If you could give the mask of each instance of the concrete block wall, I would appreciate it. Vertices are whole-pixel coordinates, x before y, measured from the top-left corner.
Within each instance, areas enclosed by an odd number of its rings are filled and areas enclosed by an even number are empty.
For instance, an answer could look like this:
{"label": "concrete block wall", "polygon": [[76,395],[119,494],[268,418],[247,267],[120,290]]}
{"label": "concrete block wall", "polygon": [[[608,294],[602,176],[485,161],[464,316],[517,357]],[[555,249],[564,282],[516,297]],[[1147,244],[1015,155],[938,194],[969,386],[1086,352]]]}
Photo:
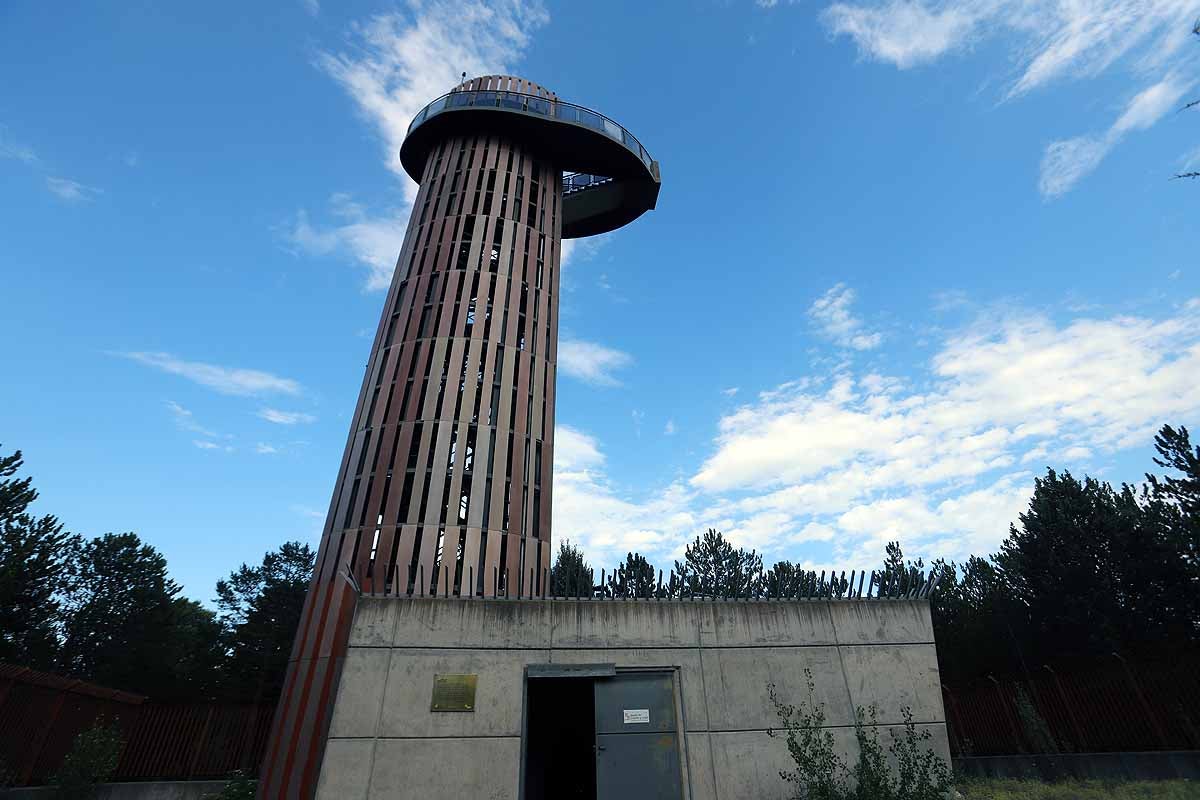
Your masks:
{"label": "concrete block wall", "polygon": [[[877,705],[882,727],[900,726],[902,706],[911,707],[915,721],[933,733],[933,744],[948,762],[949,754],[932,628],[927,602],[894,600],[772,601],[672,601],[476,600],[362,597],[358,602],[320,776],[318,800],[451,797],[517,800],[519,793],[525,667],[530,664],[614,663],[619,667],[664,667],[675,671],[682,701],[685,795],[693,800],[786,797],[779,770],[792,768],[783,740],[768,738],[766,730],[779,725],[765,687],[774,682],[780,697],[795,704],[808,699],[804,669],[811,670],[818,702],[824,702],[827,722],[851,764],[857,755],[852,726],[855,706]],[[474,713],[439,713],[429,711],[434,674],[471,673],[479,675]]]}

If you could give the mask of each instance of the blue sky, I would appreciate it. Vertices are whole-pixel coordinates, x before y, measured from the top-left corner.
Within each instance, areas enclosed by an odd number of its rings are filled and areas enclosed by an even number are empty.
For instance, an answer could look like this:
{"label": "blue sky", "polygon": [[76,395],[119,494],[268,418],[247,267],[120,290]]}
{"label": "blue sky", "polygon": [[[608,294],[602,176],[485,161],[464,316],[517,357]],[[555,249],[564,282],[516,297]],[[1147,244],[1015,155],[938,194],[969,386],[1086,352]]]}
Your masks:
{"label": "blue sky", "polygon": [[615,234],[574,244],[563,272],[554,535],[581,543],[598,567],[635,548],[663,566],[708,525],[775,558],[848,569],[876,563],[886,540],[900,537],[909,553],[955,557],[994,550],[1027,500],[1033,477],[1050,464],[1119,481],[1140,479],[1159,424],[1200,424],[1200,273],[1196,243],[1200,184],[1168,177],[1200,165],[1200,116],[1175,110],[1200,94],[1200,40],[1189,36],[1195,2],[1098,0],[1068,6],[1047,0],[613,3],[430,0],[400,4],[283,2],[180,5],[77,3],[69,15],[28,1],[0,6],[0,304],[6,341],[0,356],[0,443],[23,450],[47,511],[86,535],[133,529],[163,551],[189,595],[209,600],[215,579],[289,538],[317,541],[386,286],[414,195],[394,156],[411,115],[466,73],[516,72],[620,120],[662,163],[660,208]]}

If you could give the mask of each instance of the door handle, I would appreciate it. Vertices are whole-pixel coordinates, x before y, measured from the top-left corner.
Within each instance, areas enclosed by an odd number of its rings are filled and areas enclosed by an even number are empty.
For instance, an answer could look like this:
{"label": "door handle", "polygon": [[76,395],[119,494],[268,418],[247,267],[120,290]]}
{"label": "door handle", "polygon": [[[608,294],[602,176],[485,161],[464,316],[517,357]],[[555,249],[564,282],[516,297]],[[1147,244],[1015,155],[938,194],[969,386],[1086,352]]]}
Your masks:
{"label": "door handle", "polygon": [[597,752],[606,750],[606,747],[602,745],[597,745],[596,744],[595,749]]}

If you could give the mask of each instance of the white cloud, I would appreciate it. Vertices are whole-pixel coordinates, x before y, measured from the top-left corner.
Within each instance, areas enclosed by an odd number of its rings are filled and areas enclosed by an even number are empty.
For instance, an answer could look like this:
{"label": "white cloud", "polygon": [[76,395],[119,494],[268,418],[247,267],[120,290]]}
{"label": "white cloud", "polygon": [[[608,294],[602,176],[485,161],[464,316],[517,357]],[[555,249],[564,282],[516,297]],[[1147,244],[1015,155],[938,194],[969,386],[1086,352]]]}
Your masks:
{"label": "white cloud", "polygon": [[218,443],[208,440],[193,440],[193,445],[199,449],[211,451],[222,451],[228,453],[232,453],[236,449],[231,445]]}
{"label": "white cloud", "polygon": [[464,71],[470,76],[507,72],[528,46],[532,33],[550,20],[541,3],[506,0],[451,2],[447,0],[409,0],[409,15],[398,13],[381,14],[351,28],[353,49],[348,53],[321,53],[317,64],[351,95],[364,118],[377,129],[382,139],[385,164],[404,181],[409,202],[415,197],[416,187],[405,174],[397,156],[411,120],[424,105],[458,84]]}
{"label": "white cloud", "polygon": [[339,53],[321,52],[315,65],[336,81],[353,99],[361,116],[378,132],[385,165],[401,180],[405,200],[403,206],[375,213],[349,201],[345,195],[333,195],[332,214],[340,219],[327,225],[312,223],[303,209],[283,237],[295,248],[312,255],[348,255],[368,269],[367,290],[387,289],[399,254],[417,186],[404,172],[397,156],[409,124],[425,104],[459,84],[463,70],[469,75],[506,73],[522,55],[533,33],[550,19],[540,2],[520,0],[409,0],[407,12],[386,13],[351,26],[348,51]]}
{"label": "white cloud", "polygon": [[736,395],[739,391],[739,387],[729,387],[722,390],[721,391],[722,394],[728,397],[732,397]]}
{"label": "white cloud", "polygon": [[558,368],[562,373],[594,385],[603,386],[617,386],[621,383],[612,373],[633,363],[632,356],[624,352],[595,343],[574,339],[565,339],[560,341],[558,348]]}
{"label": "white cloud", "polygon": [[46,176],[46,187],[52,194],[65,201],[71,203],[83,202],[93,199],[101,190],[67,178]]}
{"label": "white cloud", "polygon": [[880,5],[863,6],[846,3],[834,3],[822,13],[823,20],[835,34],[851,36],[864,55],[894,64],[902,69],[933,61],[947,52],[967,45],[977,22],[970,3],[933,8],[921,2],[908,2],[904,0],[891,0]]}
{"label": "white cloud", "polygon": [[834,34],[851,37],[862,55],[904,69],[936,61],[947,54],[964,52],[988,37],[1006,36],[1016,68],[1004,94],[1010,100],[1065,78],[1094,78],[1125,58],[1140,82],[1149,74],[1159,74],[1159,80],[1137,96],[1106,135],[1077,137],[1051,143],[1043,154],[1040,186],[1043,196],[1054,197],[1068,190],[1083,176],[1093,170],[1126,133],[1147,128],[1159,119],[1183,82],[1175,75],[1194,54],[1187,42],[1197,8],[1193,0],[1081,0],[1072,3],[1055,0],[862,0],[834,3],[822,12],[823,21]]}
{"label": "white cloud", "polygon": [[376,216],[369,215],[362,207],[343,194],[336,194],[331,197],[331,214],[338,220],[326,226],[313,226],[305,210],[298,212],[295,220],[284,234],[284,240],[296,250],[315,256],[335,255],[341,257],[347,256],[368,270],[364,289],[369,291],[384,290],[389,286],[403,242],[409,208],[393,209]]}
{"label": "white cloud", "polygon": [[666,561],[679,551],[679,543],[693,535],[698,522],[689,509],[694,492],[680,483],[673,484],[642,501],[625,500],[610,484],[603,470],[605,459],[595,438],[574,428],[558,424],[555,430],[553,524],[556,538],[568,538],[582,546],[595,569],[610,568],[630,550],[653,556],[658,566],[670,566]]}
{"label": "white cloud", "polygon": [[837,283],[809,307],[808,314],[811,320],[821,334],[841,347],[863,350],[871,349],[878,346],[883,339],[880,333],[867,331],[862,320],[851,313],[850,307],[855,297],[855,291],[841,283]]}
{"label": "white cloud", "polygon": [[320,11],[320,7],[319,0],[301,0],[301,3],[304,9],[310,16],[315,17],[319,15]]}
{"label": "white cloud", "polygon": [[1161,423],[1193,417],[1200,409],[1200,299],[1160,316],[1083,316],[1059,323],[1043,316],[1015,313],[981,319],[961,331],[949,331],[922,373],[903,379],[872,373],[790,382],[758,395],[720,419],[713,451],[688,479],[634,493],[610,481],[600,443],[575,429],[556,442],[555,533],[581,542],[596,564],[610,564],[627,550],[638,549],[665,567],[703,527],[719,527],[734,541],[763,551],[768,560],[788,558],[846,570],[878,565],[887,540],[900,539],[910,555],[960,557],[993,552],[1028,503],[1034,477],[1046,464],[1082,470],[1131,447],[1146,447]]}
{"label": "white cloud", "polygon": [[302,390],[300,384],[294,380],[258,370],[226,367],[200,362],[186,361],[168,353],[156,352],[123,352],[112,354],[182,377],[223,394],[242,396],[255,396],[269,394],[299,395]]}
{"label": "white cloud", "polygon": [[38,164],[38,157],[32,148],[8,138],[5,127],[0,126],[0,158],[16,160],[29,165]]}
{"label": "white cloud", "polygon": [[674,420],[669,419],[666,423],[664,430],[664,435],[674,435],[676,432],[676,426]]}
{"label": "white cloud", "polygon": [[1130,132],[1150,127],[1175,106],[1195,82],[1182,80],[1175,76],[1170,76],[1138,93],[1131,99],[1123,113],[1103,135],[1078,137],[1049,144],[1042,159],[1039,188],[1044,197],[1051,198],[1059,196],[1070,190],[1078,181],[1094,170],[1108,153]]}
{"label": "white cloud", "polygon": [[192,411],[173,401],[167,401],[166,405],[172,415],[177,426],[182,430],[198,434],[205,437],[218,438],[222,435],[199,424],[196,420]]}
{"label": "white cloud", "polygon": [[272,445],[260,442],[256,445],[255,452],[258,454],[275,454],[280,453],[278,449]]}
{"label": "white cloud", "polygon": [[257,412],[257,416],[269,422],[284,425],[306,424],[315,422],[317,418],[314,415],[302,412],[296,412],[284,411],[268,407],[264,407]]}

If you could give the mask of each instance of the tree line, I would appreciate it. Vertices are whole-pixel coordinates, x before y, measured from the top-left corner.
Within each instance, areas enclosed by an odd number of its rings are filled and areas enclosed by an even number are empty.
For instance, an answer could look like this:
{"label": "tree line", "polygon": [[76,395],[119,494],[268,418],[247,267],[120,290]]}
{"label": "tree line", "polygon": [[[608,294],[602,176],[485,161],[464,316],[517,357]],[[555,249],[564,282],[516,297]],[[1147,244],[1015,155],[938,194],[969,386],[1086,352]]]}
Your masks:
{"label": "tree line", "polygon": [[[989,675],[1025,675],[1047,663],[1068,659],[1106,657],[1115,651],[1134,658],[1163,654],[1174,647],[1200,644],[1200,446],[1191,446],[1187,429],[1167,426],[1156,434],[1154,464],[1168,474],[1148,474],[1141,488],[1126,484],[1116,487],[1091,477],[1081,478],[1049,468],[1035,483],[1028,509],[1014,522],[996,554],[971,557],[961,563],[937,558],[927,567],[923,559],[906,560],[900,542],[889,542],[875,579],[888,587],[904,580],[911,570],[931,569],[938,582],[930,605],[941,671],[944,681],[959,683]],[[666,578],[639,553],[629,553],[617,571],[598,577],[578,547],[562,542],[551,575],[551,591],[557,595],[761,597],[790,596],[824,578],[789,561],[779,561],[765,570],[759,553],[735,546],[711,528],[686,546],[684,557]],[[845,579],[831,577],[824,583],[833,596],[846,593]]]}
{"label": "tree line", "polygon": [[[1143,486],[1119,485],[1049,469],[1036,481],[1027,511],[1019,515],[996,553],[956,562],[907,560],[899,542],[889,542],[875,576],[886,585],[897,583],[913,569],[930,569],[939,577],[931,608],[943,681],[959,683],[987,675],[1024,675],[1046,663],[1120,653],[1135,657],[1200,643],[1200,446],[1191,445],[1187,429],[1164,426],[1155,437],[1155,463],[1165,474],[1147,474]],[[133,533],[106,534],[90,540],[69,531],[54,515],[34,516],[28,509],[38,495],[29,477],[16,477],[23,464],[20,451],[0,458],[0,661],[71,676],[164,699],[210,698],[269,701],[278,695],[315,559],[308,545],[292,541],[265,555],[259,565],[243,564],[215,586],[214,609],[185,597],[169,576],[165,557]],[[562,541],[550,574],[550,593],[560,596],[775,597],[792,595],[819,582],[817,572],[780,560],[766,570],[760,553],[733,545],[719,530],[709,529],[693,540],[665,576],[641,554],[630,552],[617,572],[597,574],[578,546]],[[835,595],[847,592],[844,579],[831,579],[823,584]]]}
{"label": "tree line", "polygon": [[243,565],[215,585],[215,610],[181,595],[181,587],[169,577],[166,558],[134,533],[108,533],[90,540],[70,531],[53,515],[34,516],[28,509],[38,495],[30,477],[16,477],[24,462],[21,451],[0,457],[0,661],[73,677],[161,699],[176,700],[214,697],[234,701],[270,701],[278,695],[314,562],[314,554],[306,543],[289,542],[266,554],[258,566]]}

